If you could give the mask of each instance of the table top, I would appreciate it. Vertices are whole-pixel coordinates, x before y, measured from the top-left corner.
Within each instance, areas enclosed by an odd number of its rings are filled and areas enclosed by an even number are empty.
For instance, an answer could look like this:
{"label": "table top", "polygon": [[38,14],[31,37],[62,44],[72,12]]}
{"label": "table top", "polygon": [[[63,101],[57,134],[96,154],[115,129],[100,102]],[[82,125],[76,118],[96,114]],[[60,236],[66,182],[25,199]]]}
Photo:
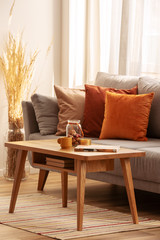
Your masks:
{"label": "table top", "polygon": [[121,149],[117,152],[75,152],[73,147],[72,147],[68,149],[61,149],[60,145],[57,143],[57,139],[48,139],[46,140],[36,140],[24,141],[6,142],[5,145],[6,147],[11,148],[28,151],[58,156],[71,158],[79,160],[88,160],[86,161],[95,160],[111,159],[120,158],[125,158],[138,157],[145,156],[145,152],[137,150],[125,148],[119,148]]}

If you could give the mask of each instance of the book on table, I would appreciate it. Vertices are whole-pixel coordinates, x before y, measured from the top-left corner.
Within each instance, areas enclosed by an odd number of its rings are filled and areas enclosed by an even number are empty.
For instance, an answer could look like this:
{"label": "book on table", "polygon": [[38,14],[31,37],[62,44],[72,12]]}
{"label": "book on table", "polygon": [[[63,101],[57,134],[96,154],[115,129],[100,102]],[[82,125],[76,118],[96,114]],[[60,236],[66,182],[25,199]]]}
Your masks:
{"label": "book on table", "polygon": [[74,148],[75,151],[80,151],[84,152],[82,151],[97,152],[95,151],[100,152],[118,152],[120,148],[120,146],[116,146],[104,145],[100,145],[96,144],[98,145],[94,144],[96,145],[90,144],[92,145],[79,145]]}

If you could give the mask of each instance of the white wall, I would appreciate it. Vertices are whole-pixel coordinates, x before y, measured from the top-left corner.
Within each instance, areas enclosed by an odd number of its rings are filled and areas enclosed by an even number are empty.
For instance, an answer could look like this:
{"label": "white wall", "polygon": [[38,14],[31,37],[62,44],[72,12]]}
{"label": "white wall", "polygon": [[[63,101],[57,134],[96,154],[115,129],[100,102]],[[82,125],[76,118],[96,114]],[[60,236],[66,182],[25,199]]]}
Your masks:
{"label": "white wall", "polygon": [[[60,33],[58,30],[58,26],[60,23],[60,17],[59,13],[61,5],[61,0],[16,0],[13,12],[12,23],[11,21],[10,29],[12,33],[16,33],[17,31],[24,30],[23,38],[29,49],[33,51],[38,48],[40,51],[37,60],[35,73],[32,86],[32,91],[36,86],[37,88],[36,92],[46,95],[53,95],[54,64],[56,67],[55,75],[57,80],[60,69],[60,54],[59,49],[55,47],[60,38]],[[4,136],[7,129],[8,123],[7,106],[7,102],[3,85],[3,80],[0,74],[0,139],[0,175],[2,172],[2,168],[4,149]],[[1,54],[5,38],[8,32],[8,21],[9,13],[13,0],[0,0],[0,54]],[[46,58],[46,53],[47,49],[50,44],[54,36],[53,45],[49,54]],[[54,45],[55,50],[56,51],[52,50]],[[55,33],[58,31],[57,36]],[[58,21],[55,21],[57,17]]]}

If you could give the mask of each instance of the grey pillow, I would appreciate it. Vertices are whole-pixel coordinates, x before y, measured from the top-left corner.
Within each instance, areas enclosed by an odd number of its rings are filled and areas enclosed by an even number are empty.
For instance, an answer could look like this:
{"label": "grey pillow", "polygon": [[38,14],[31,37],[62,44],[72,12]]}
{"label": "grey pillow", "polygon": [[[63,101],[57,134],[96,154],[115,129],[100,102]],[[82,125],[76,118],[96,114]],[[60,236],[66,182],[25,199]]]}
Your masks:
{"label": "grey pillow", "polygon": [[41,135],[44,135],[55,134],[57,130],[58,118],[58,110],[59,112],[58,104],[56,98],[52,97],[44,96],[36,93],[31,96],[32,103],[35,111],[36,119],[38,123],[39,128]]}
{"label": "grey pillow", "polygon": [[105,87],[110,87],[118,89],[129,89],[135,87],[138,83],[139,77],[137,76],[118,75],[114,74],[110,74],[102,72],[98,72],[96,77],[95,84],[95,85]]}
{"label": "grey pillow", "polygon": [[159,138],[160,136],[160,99],[160,79],[148,77],[141,77],[138,83],[138,94],[143,94],[151,92],[155,92],[151,107],[150,115],[149,120],[147,136],[152,137]]}

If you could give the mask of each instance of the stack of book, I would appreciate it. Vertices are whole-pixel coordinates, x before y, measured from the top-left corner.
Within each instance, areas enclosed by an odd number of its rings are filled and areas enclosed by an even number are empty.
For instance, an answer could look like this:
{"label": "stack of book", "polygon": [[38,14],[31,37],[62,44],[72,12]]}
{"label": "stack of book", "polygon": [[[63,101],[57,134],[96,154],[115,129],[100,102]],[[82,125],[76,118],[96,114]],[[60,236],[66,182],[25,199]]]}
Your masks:
{"label": "stack of book", "polygon": [[53,158],[49,157],[46,157],[46,165],[47,165],[60,168],[68,168],[73,169],[74,167],[74,161],[73,159],[58,157],[60,158],[53,157],[55,158],[51,157]]}

